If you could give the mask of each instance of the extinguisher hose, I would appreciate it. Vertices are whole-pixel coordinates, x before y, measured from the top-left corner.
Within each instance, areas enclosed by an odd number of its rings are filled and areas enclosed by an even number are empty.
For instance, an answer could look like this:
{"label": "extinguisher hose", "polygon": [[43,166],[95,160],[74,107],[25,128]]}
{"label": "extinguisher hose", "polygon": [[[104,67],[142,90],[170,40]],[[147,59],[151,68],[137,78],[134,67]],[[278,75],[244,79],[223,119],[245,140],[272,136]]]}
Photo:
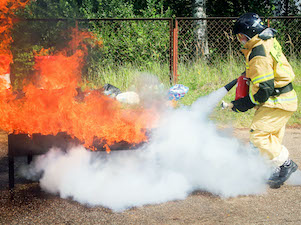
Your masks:
{"label": "extinguisher hose", "polygon": [[229,83],[228,84],[223,87],[225,87],[227,91],[229,91],[236,85],[237,81],[237,79],[235,79]]}

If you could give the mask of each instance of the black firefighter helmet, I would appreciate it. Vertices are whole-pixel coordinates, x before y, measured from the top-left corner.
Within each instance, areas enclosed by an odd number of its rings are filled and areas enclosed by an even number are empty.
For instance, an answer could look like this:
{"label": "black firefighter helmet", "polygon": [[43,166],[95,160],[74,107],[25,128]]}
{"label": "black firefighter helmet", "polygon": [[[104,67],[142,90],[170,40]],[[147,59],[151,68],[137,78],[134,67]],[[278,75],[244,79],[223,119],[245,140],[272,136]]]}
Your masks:
{"label": "black firefighter helmet", "polygon": [[234,25],[233,30],[234,34],[238,34],[241,33],[249,37],[249,38],[253,38],[256,34],[260,34],[263,30],[267,28],[267,26],[265,26],[259,16],[255,13],[246,13],[238,18]]}

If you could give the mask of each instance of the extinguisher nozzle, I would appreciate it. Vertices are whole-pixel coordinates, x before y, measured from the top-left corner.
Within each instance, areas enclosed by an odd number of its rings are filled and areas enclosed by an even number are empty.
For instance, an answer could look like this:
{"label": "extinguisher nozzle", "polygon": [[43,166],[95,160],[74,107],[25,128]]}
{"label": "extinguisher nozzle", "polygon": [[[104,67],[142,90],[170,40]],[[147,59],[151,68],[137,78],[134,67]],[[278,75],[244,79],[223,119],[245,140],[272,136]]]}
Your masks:
{"label": "extinguisher nozzle", "polygon": [[235,79],[229,83],[228,84],[223,87],[225,87],[227,91],[229,91],[236,85],[237,81],[237,79]]}

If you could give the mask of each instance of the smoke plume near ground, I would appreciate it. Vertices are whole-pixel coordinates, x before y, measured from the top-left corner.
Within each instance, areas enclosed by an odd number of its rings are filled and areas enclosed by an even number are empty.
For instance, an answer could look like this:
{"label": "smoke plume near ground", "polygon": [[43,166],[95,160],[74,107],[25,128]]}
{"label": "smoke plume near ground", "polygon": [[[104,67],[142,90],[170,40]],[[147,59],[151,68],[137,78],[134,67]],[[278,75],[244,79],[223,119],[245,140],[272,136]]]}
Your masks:
{"label": "smoke plume near ground", "polygon": [[177,109],[169,109],[163,114],[157,128],[153,130],[148,144],[137,150],[123,151],[116,151],[109,154],[102,152],[90,152],[80,146],[70,149],[66,153],[56,149],[51,149],[46,155],[36,158],[28,170],[28,175],[42,174],[40,184],[43,190],[54,194],[58,194],[63,198],[71,198],[81,203],[91,206],[100,205],[116,211],[121,211],[132,207],[159,203],[186,198],[190,193],[196,190],[203,190],[222,197],[233,197],[237,196],[263,193],[266,189],[265,182],[270,172],[263,160],[255,151],[235,138],[218,130],[213,122],[208,119],[208,115],[227,92],[223,87],[210,95],[199,99],[190,107],[181,107]]}

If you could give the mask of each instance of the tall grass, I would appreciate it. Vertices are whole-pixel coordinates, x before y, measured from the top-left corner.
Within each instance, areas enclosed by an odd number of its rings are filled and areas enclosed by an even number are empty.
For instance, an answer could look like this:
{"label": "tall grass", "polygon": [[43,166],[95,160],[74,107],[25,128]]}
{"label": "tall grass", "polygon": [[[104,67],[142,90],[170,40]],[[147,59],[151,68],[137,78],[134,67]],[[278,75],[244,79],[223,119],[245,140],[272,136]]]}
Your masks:
{"label": "tall grass", "polygon": [[87,80],[91,83],[98,87],[102,86],[107,83],[109,83],[117,87],[122,91],[126,91],[130,89],[133,85],[137,83],[137,79],[145,74],[151,74],[156,76],[160,82],[168,87],[170,79],[169,65],[167,64],[152,63],[144,65],[139,65],[132,63],[124,63],[120,65],[110,64],[106,65],[105,67],[101,66],[97,68],[97,76],[93,77],[88,77]]}
{"label": "tall grass", "polygon": [[[222,87],[240,75],[245,70],[243,61],[229,57],[222,60],[218,59],[210,63],[206,63],[205,61],[200,61],[189,63],[179,63],[178,70],[178,83],[189,87],[189,92],[181,99],[179,103],[185,105],[190,105],[201,96],[204,96]],[[161,83],[166,87],[170,87],[169,78],[169,64],[152,63],[154,64],[144,65],[125,64],[120,66],[109,66],[99,68],[97,77],[89,78],[95,85],[100,86],[106,83],[109,83],[119,88],[123,91],[129,90],[136,81],[137,77],[144,73],[147,73],[156,75]],[[247,127],[250,125],[254,112],[254,108],[244,113],[235,113],[230,110],[223,110],[217,106],[211,116],[211,119],[222,125],[230,124],[235,127]],[[301,126],[301,62],[297,59],[291,59],[290,61],[296,75],[296,77],[293,83],[295,89],[300,100],[298,110],[291,118],[288,123],[288,125],[295,126]],[[231,102],[235,97],[235,87],[224,97],[224,101]]]}

